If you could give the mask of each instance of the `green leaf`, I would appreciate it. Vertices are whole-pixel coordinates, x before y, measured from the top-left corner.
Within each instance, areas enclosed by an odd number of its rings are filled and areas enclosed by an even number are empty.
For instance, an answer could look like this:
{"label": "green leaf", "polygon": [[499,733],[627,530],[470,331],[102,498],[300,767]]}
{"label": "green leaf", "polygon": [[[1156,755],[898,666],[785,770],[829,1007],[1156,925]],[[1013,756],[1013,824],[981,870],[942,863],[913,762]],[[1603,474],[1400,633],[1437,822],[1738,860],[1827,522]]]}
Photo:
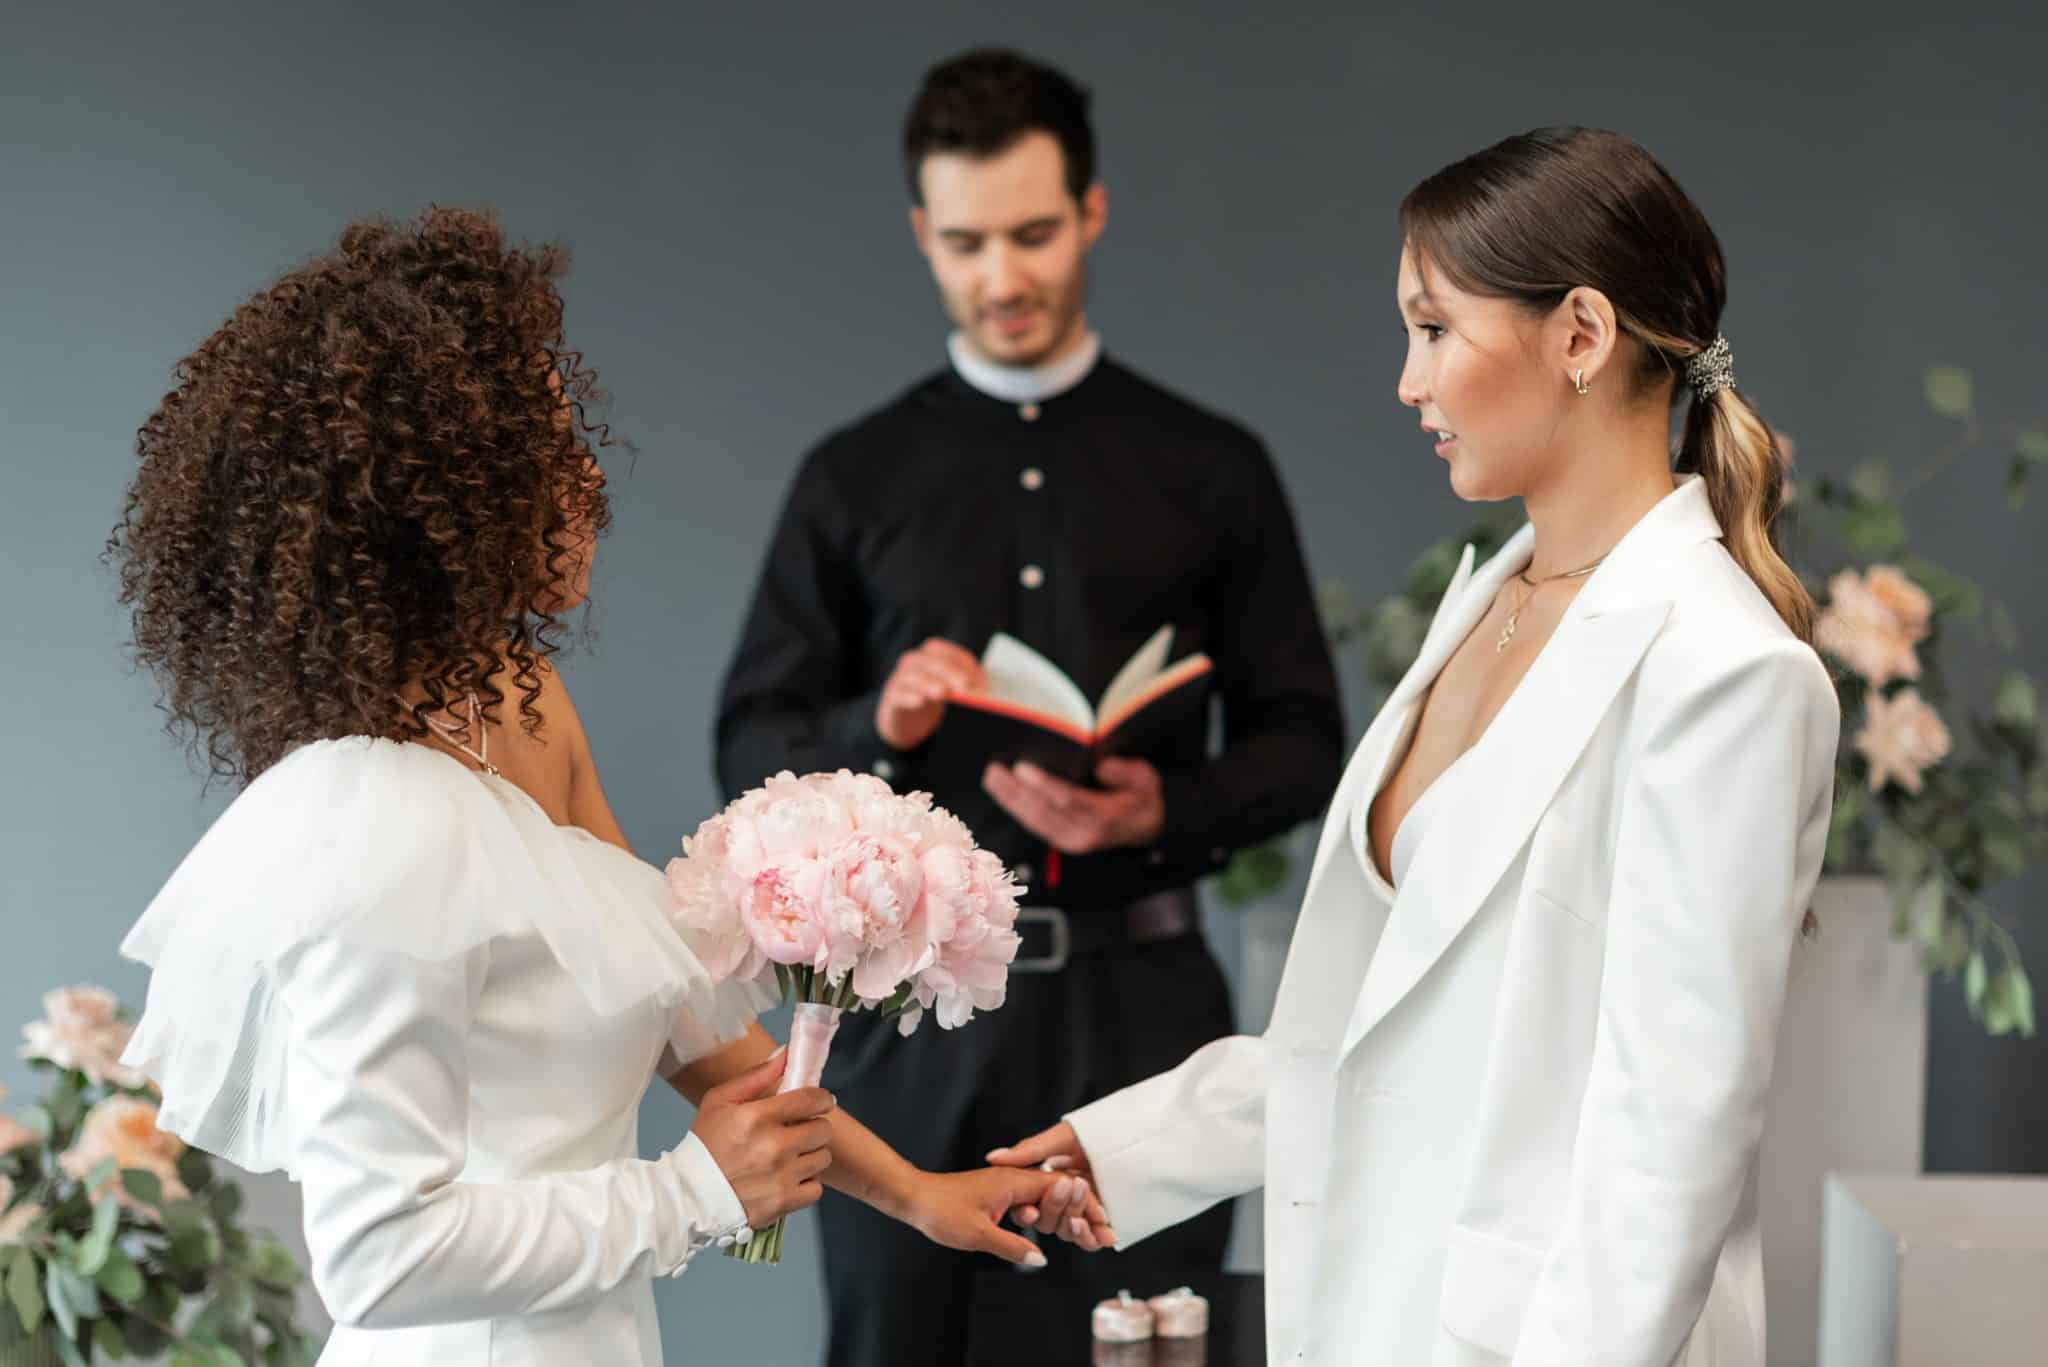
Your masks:
{"label": "green leaf", "polygon": [[[87,1277],[94,1276],[105,1262],[112,1247],[119,1220],[121,1208],[110,1192],[98,1201],[94,1208],[90,1233],[80,1244],[75,1264],[78,1270]],[[111,1170],[107,1177],[114,1176]]]}
{"label": "green leaf", "polygon": [[1965,998],[1972,1017],[1981,1021],[1985,991],[1988,983],[1988,972],[1981,949],[1971,951],[1964,973],[1964,986]]}
{"label": "green leaf", "polygon": [[1453,538],[1447,538],[1431,545],[1413,562],[1406,579],[1405,592],[1432,609],[1447,590],[1462,557],[1463,545]]}
{"label": "green leaf", "polygon": [[33,1105],[23,1109],[16,1118],[39,1139],[45,1143],[50,1142],[54,1128],[53,1118],[48,1109],[40,1105]]}
{"label": "green leaf", "polygon": [[96,1273],[96,1281],[100,1288],[115,1300],[126,1305],[133,1305],[141,1298],[145,1289],[145,1281],[141,1271],[124,1250],[117,1246],[109,1250],[108,1256]]}
{"label": "green leaf", "polygon": [[1850,858],[1850,843],[1855,830],[1865,811],[1867,800],[1865,789],[1858,785],[1843,783],[1837,785],[1831,814],[1826,859],[1829,866],[1839,868]]}
{"label": "green leaf", "polygon": [[115,1179],[118,1169],[117,1161],[111,1157],[102,1160],[91,1168],[84,1181],[84,1185],[89,1189],[96,1192]]}
{"label": "green leaf", "polygon": [[216,1367],[217,1359],[211,1351],[194,1344],[189,1343],[181,1345],[165,1367]]}
{"label": "green leaf", "polygon": [[75,1272],[59,1263],[51,1262],[45,1266],[45,1292],[50,1312],[62,1336],[69,1338],[76,1335],[79,1317],[78,1311],[69,1298],[69,1285],[63,1275],[77,1276]]}
{"label": "green leaf", "polygon": [[1983,1022],[1987,1033],[1995,1037],[2009,1033],[2019,1025],[2014,972],[2009,962],[1991,980],[1985,992]]}
{"label": "green leaf", "polygon": [[1972,414],[1974,399],[1974,386],[1970,374],[1962,368],[1951,365],[1937,365],[1929,368],[1924,375],[1925,392],[1928,403],[1940,415],[1958,419],[1966,419]]}
{"label": "green leaf", "polygon": [[4,1278],[6,1295],[26,1331],[33,1334],[41,1322],[47,1306],[39,1282],[37,1261],[28,1249],[18,1246],[8,1251]]}
{"label": "green leaf", "polygon": [[2048,428],[2035,427],[2020,431],[2015,440],[2015,450],[2031,464],[2048,464]]}
{"label": "green leaf", "polygon": [[1873,859],[1880,873],[1891,887],[1895,897],[1903,903],[1917,889],[1927,865],[1927,857],[1922,847],[1892,821],[1879,821],[1872,844]]}
{"label": "green leaf", "polygon": [[74,1341],[69,1337],[57,1339],[56,1344],[60,1356],[67,1367],[89,1367],[87,1360]]}
{"label": "green leaf", "polygon": [[210,1159],[200,1149],[188,1148],[181,1156],[176,1166],[177,1176],[187,1190],[195,1193],[205,1191],[211,1187],[214,1179],[214,1170]]}
{"label": "green leaf", "polygon": [[60,1262],[54,1262],[49,1265],[50,1280],[63,1286],[65,1299],[80,1319],[91,1319],[103,1313],[103,1305],[95,1283],[74,1267]]}
{"label": "green leaf", "polygon": [[2023,839],[2014,834],[2002,832],[1987,832],[1983,837],[1981,845],[1982,857],[1993,877],[2010,878],[2025,872],[2030,862]]}
{"label": "green leaf", "polygon": [[2026,1038],[2034,1038],[2036,1031],[2036,1024],[2030,980],[2022,967],[2015,962],[2007,966],[2012,978],[2010,994],[2014,1018],[2020,1033]]}
{"label": "green leaf", "polygon": [[1887,503],[1891,497],[1891,475],[1889,465],[1884,460],[1873,459],[1861,463],[1853,470],[1848,479],[1848,488],[1861,500],[1868,503]]}
{"label": "green leaf", "polygon": [[231,1182],[223,1182],[217,1186],[211,1194],[210,1202],[214,1215],[224,1224],[234,1219],[243,1206],[243,1197],[239,1187]]}
{"label": "green leaf", "polygon": [[2004,493],[2008,507],[2016,511],[2024,508],[2029,490],[2031,468],[2028,461],[2017,455],[2008,464],[2004,481]]}
{"label": "green leaf", "polygon": [[128,1356],[128,1346],[119,1328],[112,1319],[102,1318],[95,1322],[93,1328],[93,1342],[97,1354],[112,1359],[119,1359]]}
{"label": "green leaf", "polygon": [[1907,905],[1907,918],[1916,941],[1921,945],[1930,966],[1939,966],[1944,944],[1946,924],[1944,887],[1939,875],[1923,879],[1913,890]]}
{"label": "green leaf", "polygon": [[2029,812],[2036,817],[2048,817],[2048,765],[2034,770],[2030,782],[2026,799]]}
{"label": "green leaf", "polygon": [[1868,558],[1883,558],[1892,556],[1906,544],[1907,534],[1903,516],[1898,509],[1888,504],[1862,503],[1848,510],[1841,519],[1840,529],[1843,540],[1857,555]]}
{"label": "green leaf", "polygon": [[2032,730],[2038,724],[2038,701],[2036,689],[2031,679],[2024,673],[2012,671],[2001,680],[1993,701],[1993,718],[2001,725],[2018,729]]}
{"label": "green leaf", "polygon": [[1289,857],[1283,843],[1277,841],[1238,851],[1218,879],[1218,890],[1225,899],[1235,905],[1244,905],[1276,891],[1286,883],[1290,867]]}
{"label": "green leaf", "polygon": [[121,1174],[121,1185],[132,1197],[155,1209],[161,1209],[164,1204],[162,1182],[155,1173],[142,1169],[124,1169]]}

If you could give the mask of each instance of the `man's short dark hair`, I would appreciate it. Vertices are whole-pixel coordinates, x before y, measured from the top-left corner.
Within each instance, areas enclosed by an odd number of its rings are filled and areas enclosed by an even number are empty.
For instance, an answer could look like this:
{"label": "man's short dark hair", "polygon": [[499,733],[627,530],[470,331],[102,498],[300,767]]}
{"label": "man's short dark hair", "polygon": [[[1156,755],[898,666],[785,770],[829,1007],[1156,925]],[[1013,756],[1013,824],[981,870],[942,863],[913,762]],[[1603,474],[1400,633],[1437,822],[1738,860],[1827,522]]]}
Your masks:
{"label": "man's short dark hair", "polygon": [[1031,132],[1047,132],[1059,142],[1063,155],[1067,188],[1078,201],[1095,179],[1096,147],[1089,116],[1090,95],[1062,72],[1004,49],[979,49],[950,59],[929,70],[909,110],[903,133],[904,165],[913,202],[923,204],[920,170],[927,156],[951,152],[977,158],[995,157]]}

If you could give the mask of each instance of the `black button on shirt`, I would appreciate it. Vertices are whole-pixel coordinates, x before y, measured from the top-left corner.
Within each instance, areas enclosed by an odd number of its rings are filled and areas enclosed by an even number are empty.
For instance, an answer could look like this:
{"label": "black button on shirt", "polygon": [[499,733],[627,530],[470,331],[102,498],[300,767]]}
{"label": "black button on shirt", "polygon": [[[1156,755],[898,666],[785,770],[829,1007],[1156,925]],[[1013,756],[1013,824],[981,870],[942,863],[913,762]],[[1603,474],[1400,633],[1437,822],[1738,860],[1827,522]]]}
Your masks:
{"label": "black button on shirt", "polygon": [[[1032,420],[945,370],[820,444],[806,459],[787,497],[722,693],[716,733],[718,778],[730,797],[781,769],[885,772],[900,792],[921,786],[917,753],[888,748],[872,724],[881,688],[899,656],[937,635],[979,654],[994,631],[1007,631],[1060,665],[1091,700],[1160,625],[1176,627],[1172,659],[1205,650],[1215,662],[1221,745],[1194,731],[1152,760],[1164,778],[1165,829],[1150,847],[1062,859],[1060,888],[1035,888],[1031,900],[1080,907],[1118,903],[1211,873],[1229,853],[1316,815],[1335,787],[1344,741],[1336,684],[1289,506],[1267,453],[1254,436],[1104,358],[1074,389],[1036,404]],[[1008,863],[1044,863],[1045,848],[977,787],[955,786],[933,792]]]}

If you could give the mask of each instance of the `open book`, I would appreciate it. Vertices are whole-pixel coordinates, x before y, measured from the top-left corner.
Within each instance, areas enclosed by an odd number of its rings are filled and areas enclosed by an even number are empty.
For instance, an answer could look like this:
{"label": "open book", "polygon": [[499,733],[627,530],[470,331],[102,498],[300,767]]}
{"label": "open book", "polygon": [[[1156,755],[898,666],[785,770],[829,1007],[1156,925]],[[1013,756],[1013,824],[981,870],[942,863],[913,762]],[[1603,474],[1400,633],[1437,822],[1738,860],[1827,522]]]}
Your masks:
{"label": "open book", "polygon": [[1007,634],[995,633],[981,657],[988,684],[985,692],[954,694],[934,742],[961,767],[971,767],[972,781],[978,787],[980,770],[990,761],[1007,764],[1027,760],[1070,782],[1094,787],[1096,762],[1109,755],[1146,756],[1191,730],[1206,738],[1213,665],[1206,654],[1195,654],[1168,665],[1175,630],[1170,624],[1157,631],[1118,672],[1101,697],[1092,705],[1069,676],[1042,654]]}

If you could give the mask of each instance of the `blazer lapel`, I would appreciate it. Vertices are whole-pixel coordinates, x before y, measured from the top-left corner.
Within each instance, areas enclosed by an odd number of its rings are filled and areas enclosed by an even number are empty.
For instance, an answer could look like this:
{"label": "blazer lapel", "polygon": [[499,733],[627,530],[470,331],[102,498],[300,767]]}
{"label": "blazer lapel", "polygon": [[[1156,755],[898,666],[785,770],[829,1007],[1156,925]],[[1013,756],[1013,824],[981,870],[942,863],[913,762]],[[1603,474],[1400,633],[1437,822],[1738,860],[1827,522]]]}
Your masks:
{"label": "blazer lapel", "polygon": [[[1692,546],[1721,535],[1701,481],[1692,476],[1648,512],[1609,554],[1574,602],[1552,639],[1481,738],[1469,762],[1483,768],[1486,802],[1461,825],[1443,825],[1419,850],[1379,936],[1342,1040],[1346,1054],[1406,996],[1478,911],[1531,835],[1549,804],[1672,610],[1671,565]],[[1464,628],[1435,641],[1388,706],[1430,681],[1490,601],[1501,580],[1527,563],[1533,536],[1527,527],[1493,562],[1461,606]]]}
{"label": "blazer lapel", "polygon": [[1377,793],[1393,746],[1403,732],[1415,700],[1491,601],[1504,577],[1527,562],[1527,535],[1505,546],[1474,578],[1474,550],[1468,544],[1416,657],[1355,748],[1326,815],[1267,1034],[1300,1045],[1334,1046],[1350,1003],[1356,998],[1363,960],[1387,910],[1376,898],[1334,897],[1331,888],[1362,889],[1364,878],[1332,880],[1331,860],[1348,856],[1347,826],[1352,809]]}
{"label": "blazer lapel", "polygon": [[1357,998],[1341,1047],[1347,1053],[1411,990],[1483,904],[1524,844],[1668,614],[1669,602],[1649,602],[1591,620],[1566,619],[1491,724],[1468,761],[1483,773],[1484,802],[1462,821],[1447,811],[1407,872]]}

